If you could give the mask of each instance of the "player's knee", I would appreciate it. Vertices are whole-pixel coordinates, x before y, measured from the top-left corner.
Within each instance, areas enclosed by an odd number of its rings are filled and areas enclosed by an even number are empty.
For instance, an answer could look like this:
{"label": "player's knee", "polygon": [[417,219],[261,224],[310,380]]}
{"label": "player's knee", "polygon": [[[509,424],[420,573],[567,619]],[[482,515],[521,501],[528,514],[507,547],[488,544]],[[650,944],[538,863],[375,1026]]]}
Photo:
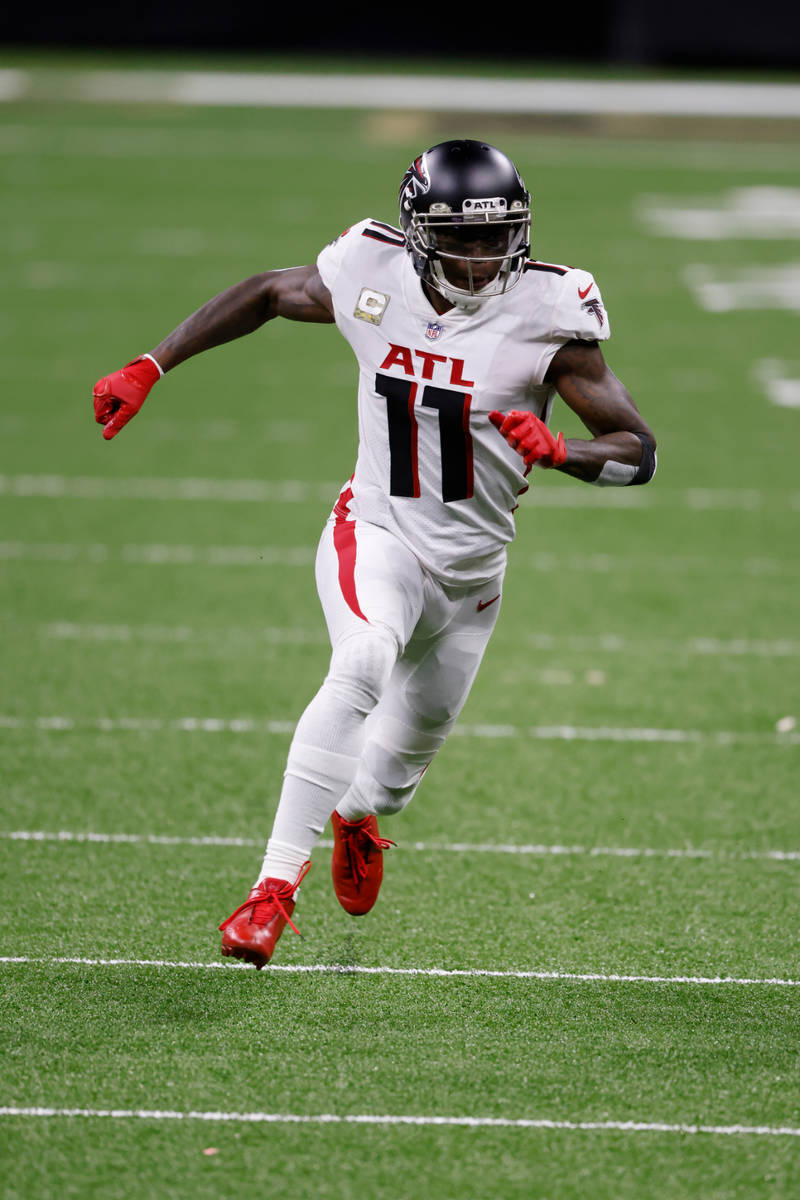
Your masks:
{"label": "player's knee", "polygon": [[360,793],[366,802],[365,809],[379,815],[390,815],[401,811],[411,799],[435,751],[430,750],[419,752],[393,750],[379,742],[372,740],[366,745],[352,788]]}
{"label": "player's knee", "polygon": [[352,635],[339,644],[334,650],[326,683],[336,694],[341,702],[365,714],[372,711],[383,693],[398,655],[398,647],[393,635],[373,626],[365,626],[364,630]]}
{"label": "player's knee", "polygon": [[403,810],[411,799],[419,783],[420,776],[400,784],[390,784],[377,777],[361,763],[350,789],[350,795],[355,806],[378,816],[386,816],[395,814]]}
{"label": "player's knee", "polygon": [[[460,652],[456,658],[450,652],[434,653],[426,664],[426,672],[415,671],[411,676],[405,690],[405,703],[413,713],[416,726],[429,735],[449,732],[464,703],[480,663],[481,654],[464,640],[459,647]],[[431,662],[436,666],[436,684],[433,688],[428,680]]]}
{"label": "player's knee", "polygon": [[403,810],[411,799],[418,785],[418,781],[403,787],[391,787],[374,782],[374,788],[372,798],[372,808],[377,816],[384,816],[393,815]]}

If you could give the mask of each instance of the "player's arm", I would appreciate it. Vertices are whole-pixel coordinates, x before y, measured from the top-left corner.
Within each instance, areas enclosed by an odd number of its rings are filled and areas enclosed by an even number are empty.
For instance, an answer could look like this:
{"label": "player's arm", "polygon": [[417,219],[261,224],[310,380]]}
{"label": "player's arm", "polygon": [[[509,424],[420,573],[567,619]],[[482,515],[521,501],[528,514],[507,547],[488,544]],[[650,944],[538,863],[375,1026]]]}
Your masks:
{"label": "player's arm", "polygon": [[332,299],[315,265],[271,271],[255,275],[231,287],[209,301],[184,321],[150,352],[164,372],[195,355],[253,332],[268,321],[277,317],[306,322],[330,323],[334,320]]}
{"label": "player's arm", "polygon": [[108,441],[138,412],[152,385],[167,371],[199,353],[251,333],[275,317],[315,323],[332,323],[334,319],[332,299],[320,276],[316,265],[267,272],[255,275],[229,288],[210,300],[184,321],[149,353],[134,360],[121,370],[99,380],[94,389],[94,405],[96,421],[104,426],[103,437]]}
{"label": "player's arm", "polygon": [[641,416],[627,390],[608,367],[597,342],[575,340],[566,343],[554,355],[545,378],[576,413],[592,435],[591,439],[564,438],[560,433],[555,437],[541,420],[530,413],[490,413],[490,418],[509,443],[521,454],[528,466],[554,467],[581,480],[603,486],[620,486],[649,482],[656,470],[656,443],[653,433]]}
{"label": "player's arm", "polygon": [[572,438],[565,441],[566,457],[559,467],[561,471],[588,482],[611,485],[648,482],[655,472],[656,441],[652,431],[642,417],[628,391],[608,366],[597,342],[570,341],[556,352],[545,377],[592,434],[591,440]]}

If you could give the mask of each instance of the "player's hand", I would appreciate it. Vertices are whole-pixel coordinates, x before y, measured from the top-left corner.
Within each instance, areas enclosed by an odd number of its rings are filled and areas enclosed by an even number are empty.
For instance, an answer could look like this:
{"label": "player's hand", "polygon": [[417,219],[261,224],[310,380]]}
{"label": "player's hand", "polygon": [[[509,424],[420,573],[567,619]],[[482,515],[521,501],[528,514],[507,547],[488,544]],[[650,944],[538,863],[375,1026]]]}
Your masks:
{"label": "player's hand", "polygon": [[103,438],[110,441],[140,409],[152,386],[160,377],[159,367],[150,357],[137,357],[120,370],[98,380],[93,389],[94,409],[96,422],[103,425]]}
{"label": "player's hand", "polygon": [[489,419],[499,432],[522,457],[527,467],[531,467],[535,463],[544,468],[558,467],[565,461],[567,454],[563,434],[553,435],[545,423],[533,414],[514,410],[506,414],[494,410],[489,415]]}

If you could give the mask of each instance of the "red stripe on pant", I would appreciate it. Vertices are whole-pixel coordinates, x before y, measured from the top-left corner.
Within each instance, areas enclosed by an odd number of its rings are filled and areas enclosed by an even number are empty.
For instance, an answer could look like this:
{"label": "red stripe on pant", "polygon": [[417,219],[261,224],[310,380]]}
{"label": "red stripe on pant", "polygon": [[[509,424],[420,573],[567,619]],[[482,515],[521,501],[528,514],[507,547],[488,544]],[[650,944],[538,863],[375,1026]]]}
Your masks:
{"label": "red stripe on pant", "polygon": [[341,590],[346,602],[353,613],[364,621],[368,620],[361,610],[358,600],[355,584],[356,545],[355,522],[347,519],[349,502],[352,497],[352,491],[348,488],[340,497],[335,509],[336,515],[333,532],[333,540],[338,559],[339,569],[338,577]]}

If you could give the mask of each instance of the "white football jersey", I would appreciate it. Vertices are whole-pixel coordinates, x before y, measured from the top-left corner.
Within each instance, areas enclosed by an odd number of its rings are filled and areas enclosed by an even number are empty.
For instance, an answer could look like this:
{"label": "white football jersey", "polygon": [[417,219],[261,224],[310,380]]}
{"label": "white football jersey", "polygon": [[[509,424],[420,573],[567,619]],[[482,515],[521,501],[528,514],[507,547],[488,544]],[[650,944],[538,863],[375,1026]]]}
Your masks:
{"label": "white football jersey", "polygon": [[356,467],[337,504],[339,519],[359,518],[390,530],[414,552],[427,570],[445,584],[476,584],[495,577],[504,568],[506,547],[515,535],[514,511],[527,485],[524,462],[488,420],[489,411],[527,410],[548,421],[555,390],[543,379],[555,352],[569,339],[605,340],[611,331],[599,291],[590,274],[567,266],[531,261],[516,286],[470,313],[455,308],[440,316],[428,301],[406,251],[404,233],[388,224],[368,219],[353,225],[319,254],[316,265],[332,297],[337,326],[351,346],[358,362],[359,447]]}

